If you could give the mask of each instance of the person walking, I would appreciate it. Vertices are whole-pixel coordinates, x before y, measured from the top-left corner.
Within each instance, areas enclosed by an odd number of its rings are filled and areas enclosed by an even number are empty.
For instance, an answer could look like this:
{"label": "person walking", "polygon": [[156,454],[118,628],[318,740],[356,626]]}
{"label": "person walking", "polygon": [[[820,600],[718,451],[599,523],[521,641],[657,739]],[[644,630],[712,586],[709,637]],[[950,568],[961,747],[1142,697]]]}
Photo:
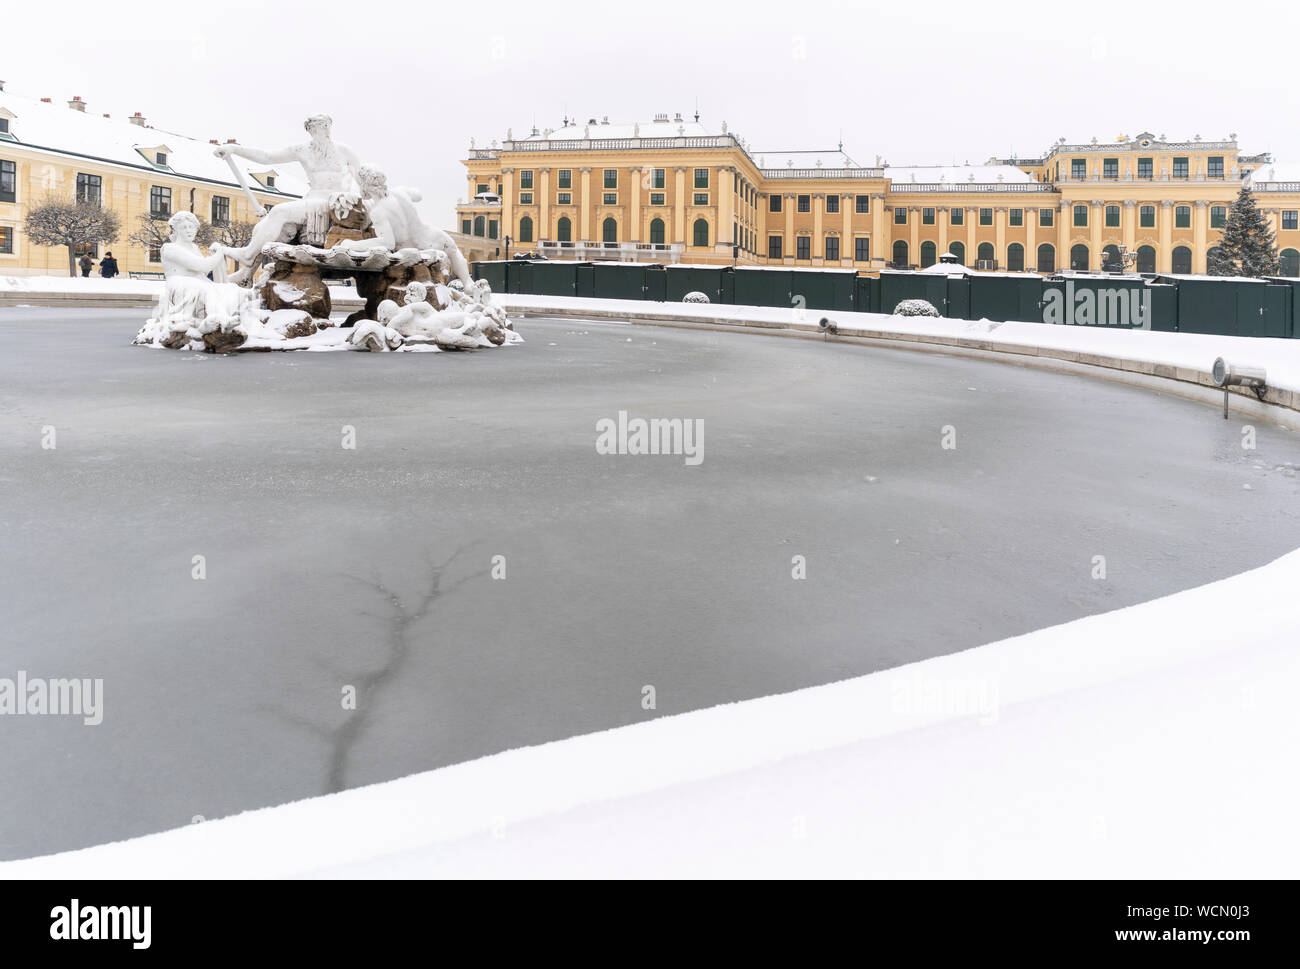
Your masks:
{"label": "person walking", "polygon": [[89,277],[94,262],[88,254],[83,254],[79,261],[82,277]]}
{"label": "person walking", "polygon": [[100,272],[103,278],[108,279],[115,277],[118,273],[118,267],[117,262],[111,251],[108,251],[100,264]]}

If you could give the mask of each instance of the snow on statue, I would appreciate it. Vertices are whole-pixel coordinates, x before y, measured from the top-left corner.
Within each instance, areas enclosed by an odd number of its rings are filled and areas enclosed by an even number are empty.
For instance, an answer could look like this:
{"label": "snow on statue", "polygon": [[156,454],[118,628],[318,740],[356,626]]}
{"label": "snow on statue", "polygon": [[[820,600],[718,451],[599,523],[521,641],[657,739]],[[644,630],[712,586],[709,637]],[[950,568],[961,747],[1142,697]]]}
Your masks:
{"label": "snow on statue", "polygon": [[[267,244],[290,240],[297,231],[306,244],[324,246],[329,227],[331,207],[339,202],[336,197],[354,192],[353,181],[359,183],[360,164],[354,152],[347,146],[334,143],[331,136],[332,120],[328,115],[318,114],[305,119],[304,126],[310,136],[309,142],[276,150],[262,150],[231,144],[221,145],[213,153],[228,160],[233,154],[262,164],[299,163],[306,173],[309,191],[306,197],[277,204],[256,224],[247,247],[229,250],[229,255],[245,266],[249,266]],[[263,209],[251,195],[239,169],[232,164],[233,170],[258,211]]]}
{"label": "snow on statue", "polygon": [[[390,188],[385,173],[375,165],[361,166],[353,150],[332,141],[330,117],[315,114],[304,122],[311,141],[271,152],[229,144],[216,148],[262,217],[253,230],[249,244],[238,248],[211,247],[205,256],[195,242],[199,221],[187,211],[171,218],[172,240],[162,247],[164,290],[157,313],[140,331],[135,342],[174,349],[205,349],[216,354],[250,350],[464,350],[523,342],[500,307],[493,305],[488,283],[471,278],[468,263],[448,233],[424,223],[415,207],[421,196],[414,189]],[[282,202],[266,213],[249,188],[235,155],[263,164],[295,162],[303,166],[310,189],[305,197]],[[334,320],[329,281],[350,280],[366,304],[339,324]],[[242,266],[229,283],[225,279],[227,257]]]}
{"label": "snow on statue", "polygon": [[203,346],[208,333],[232,334],[241,324],[260,323],[256,302],[250,291],[225,281],[225,252],[220,245],[212,245],[206,257],[195,242],[199,226],[199,219],[190,211],[181,211],[170,217],[171,240],[161,247],[161,259],[165,280],[156,315],[146,323],[136,338],[136,343],[155,343],[172,348]]}
{"label": "snow on statue", "polygon": [[372,239],[350,240],[339,244],[348,249],[367,250],[378,246],[393,251],[404,248],[441,251],[446,255],[454,276],[467,288],[472,285],[467,262],[449,235],[441,230],[429,226],[421,220],[414,204],[420,200],[419,194],[410,189],[399,187],[389,191],[386,174],[370,164],[360,168],[358,178],[375,235]]}

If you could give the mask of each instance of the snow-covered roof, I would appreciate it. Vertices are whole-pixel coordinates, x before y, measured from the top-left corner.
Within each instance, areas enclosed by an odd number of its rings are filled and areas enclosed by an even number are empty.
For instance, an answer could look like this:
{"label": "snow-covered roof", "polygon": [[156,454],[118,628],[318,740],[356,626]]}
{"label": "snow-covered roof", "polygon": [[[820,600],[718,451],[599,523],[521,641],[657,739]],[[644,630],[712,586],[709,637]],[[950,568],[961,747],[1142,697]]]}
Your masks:
{"label": "snow-covered roof", "polygon": [[800,169],[820,168],[841,169],[862,167],[841,149],[833,150],[815,150],[755,151],[750,153],[761,169],[795,168]]}
{"label": "snow-covered roof", "polygon": [[939,262],[919,271],[923,273],[950,276],[955,276],[976,275],[975,271],[966,266],[959,263],[947,263]]}
{"label": "snow-covered roof", "polygon": [[885,175],[895,187],[911,183],[943,183],[966,182],[979,184],[1008,183],[1026,183],[1035,181],[1031,176],[1019,168],[1011,165],[985,165],[916,166],[898,167],[890,166],[885,169]]}
{"label": "snow-covered roof", "polygon": [[1254,169],[1248,177],[1251,183],[1272,182],[1300,182],[1300,163],[1294,162],[1272,162]]}
{"label": "snow-covered roof", "polygon": [[[212,143],[159,128],[134,124],[124,118],[107,118],[97,113],[71,109],[65,103],[40,101],[0,90],[0,110],[10,119],[9,138],[0,143],[0,152],[5,144],[14,144],[146,170],[192,178],[237,187],[228,163],[214,156]],[[267,189],[251,177],[254,173],[265,173],[267,167],[237,157],[235,161],[249,177],[250,186],[269,194],[302,195],[308,190],[305,178],[296,166],[290,166],[288,174],[280,173],[275,189]],[[165,166],[154,164],[151,155],[143,154],[161,147],[168,148]]]}

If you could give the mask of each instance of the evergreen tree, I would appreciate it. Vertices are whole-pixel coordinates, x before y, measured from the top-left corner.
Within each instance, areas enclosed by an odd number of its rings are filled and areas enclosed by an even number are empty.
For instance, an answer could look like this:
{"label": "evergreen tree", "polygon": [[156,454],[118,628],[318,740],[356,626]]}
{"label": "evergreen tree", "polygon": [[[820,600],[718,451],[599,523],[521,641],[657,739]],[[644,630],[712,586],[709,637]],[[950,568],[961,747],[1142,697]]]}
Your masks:
{"label": "evergreen tree", "polygon": [[1278,274],[1278,257],[1273,230],[1266,217],[1259,209],[1248,187],[1243,186],[1236,200],[1232,203],[1222,230],[1222,238],[1209,257],[1208,273],[1212,275],[1257,277]]}

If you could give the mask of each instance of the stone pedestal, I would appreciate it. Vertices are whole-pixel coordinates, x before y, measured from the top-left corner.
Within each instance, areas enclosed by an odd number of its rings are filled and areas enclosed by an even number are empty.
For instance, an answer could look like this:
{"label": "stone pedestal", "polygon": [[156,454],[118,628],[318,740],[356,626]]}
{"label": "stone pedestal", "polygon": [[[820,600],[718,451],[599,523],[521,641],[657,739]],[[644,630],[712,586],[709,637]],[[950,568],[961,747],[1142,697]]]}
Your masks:
{"label": "stone pedestal", "polygon": [[243,345],[247,339],[247,335],[239,330],[224,331],[217,329],[203,335],[203,340],[206,352],[219,354],[233,352]]}
{"label": "stone pedestal", "polygon": [[271,311],[285,309],[300,310],[315,318],[328,319],[332,311],[332,305],[328,287],[321,275],[319,267],[312,265],[306,265],[287,259],[276,259],[269,277],[260,287],[260,293],[264,306]]}

